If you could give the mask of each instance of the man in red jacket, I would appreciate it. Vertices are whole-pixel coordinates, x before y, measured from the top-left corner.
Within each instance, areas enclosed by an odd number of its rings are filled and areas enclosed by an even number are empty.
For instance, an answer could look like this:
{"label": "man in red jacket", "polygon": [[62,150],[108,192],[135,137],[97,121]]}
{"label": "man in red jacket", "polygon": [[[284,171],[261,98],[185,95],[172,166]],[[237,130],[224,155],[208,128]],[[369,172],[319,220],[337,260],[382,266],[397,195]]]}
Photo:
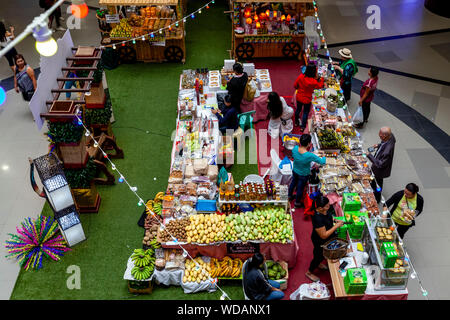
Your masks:
{"label": "man in red jacket", "polygon": [[[307,122],[311,106],[312,96],[315,89],[323,88],[324,84],[324,80],[321,78],[318,79],[317,68],[315,64],[309,64],[306,68],[305,73],[300,75],[296,80],[294,84],[294,88],[298,90],[296,92],[297,107],[295,113],[295,125],[301,127],[301,132],[305,129]],[[303,113],[301,125],[299,122],[299,116],[303,108]]]}

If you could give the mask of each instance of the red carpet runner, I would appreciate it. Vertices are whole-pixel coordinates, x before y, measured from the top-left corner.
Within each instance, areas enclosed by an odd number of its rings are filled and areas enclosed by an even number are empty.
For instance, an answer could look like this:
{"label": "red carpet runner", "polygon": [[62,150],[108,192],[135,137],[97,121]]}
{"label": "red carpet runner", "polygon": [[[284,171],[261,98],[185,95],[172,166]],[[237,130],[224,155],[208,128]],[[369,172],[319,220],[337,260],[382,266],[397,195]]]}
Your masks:
{"label": "red carpet runner", "polygon": [[[312,230],[311,217],[303,215],[303,209],[296,209],[293,215],[294,229],[299,245],[299,251],[297,255],[296,266],[289,270],[289,278],[287,290],[284,291],[285,295],[284,299],[288,300],[291,293],[297,289],[301,284],[312,282],[304,275],[308,269],[312,256],[313,246],[310,238]],[[287,103],[292,107],[292,96],[295,90],[293,85],[300,72],[301,64],[299,61],[267,60],[262,60],[254,62],[257,69],[269,69],[273,88],[279,95],[284,97]],[[267,169],[271,167],[270,149],[280,150],[278,151],[280,159],[284,159],[283,147],[280,139],[272,139],[267,134],[268,120],[256,122],[255,127],[257,134],[258,158],[259,175],[264,175]],[[331,279],[328,271],[318,270],[314,273],[320,277],[321,281],[327,285],[333,298],[333,291],[331,283]],[[298,127],[294,127],[293,134],[300,134]],[[266,140],[269,147],[259,150],[260,146],[266,145]],[[295,207],[292,201],[291,208]]]}

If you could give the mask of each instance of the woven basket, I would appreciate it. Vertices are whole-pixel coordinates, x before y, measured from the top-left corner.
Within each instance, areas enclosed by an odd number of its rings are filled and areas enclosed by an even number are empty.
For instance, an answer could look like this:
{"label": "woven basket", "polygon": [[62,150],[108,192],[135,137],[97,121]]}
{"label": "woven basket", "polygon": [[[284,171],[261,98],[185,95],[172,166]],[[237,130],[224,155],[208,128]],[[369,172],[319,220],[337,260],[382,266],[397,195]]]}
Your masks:
{"label": "woven basket", "polygon": [[[347,250],[348,242],[342,239],[336,238],[335,238],[328,241],[323,245],[322,244],[323,251],[323,255],[326,259],[333,260],[337,260],[342,258],[346,256],[347,252]],[[333,240],[335,240],[344,245],[342,246],[338,249],[328,249],[327,247]]]}

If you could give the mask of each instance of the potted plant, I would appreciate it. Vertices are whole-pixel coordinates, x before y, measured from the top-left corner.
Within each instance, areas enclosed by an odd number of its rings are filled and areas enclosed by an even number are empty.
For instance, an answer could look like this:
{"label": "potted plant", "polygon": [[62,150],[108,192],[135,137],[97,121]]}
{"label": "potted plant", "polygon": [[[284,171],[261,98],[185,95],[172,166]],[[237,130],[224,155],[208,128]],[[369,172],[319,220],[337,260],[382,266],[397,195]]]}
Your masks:
{"label": "potted plant", "polygon": [[73,194],[75,201],[80,213],[89,213],[98,212],[99,207],[100,203],[100,197],[93,181],[96,175],[97,171],[96,165],[93,159],[90,157],[85,167],[80,169],[65,169],[64,171],[68,182]]}

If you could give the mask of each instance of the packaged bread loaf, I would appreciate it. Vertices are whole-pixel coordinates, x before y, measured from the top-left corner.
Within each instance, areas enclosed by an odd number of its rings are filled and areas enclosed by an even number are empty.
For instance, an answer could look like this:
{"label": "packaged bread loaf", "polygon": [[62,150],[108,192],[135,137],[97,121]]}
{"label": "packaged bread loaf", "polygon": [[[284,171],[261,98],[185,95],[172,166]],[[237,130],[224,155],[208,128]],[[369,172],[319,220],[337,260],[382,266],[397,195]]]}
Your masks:
{"label": "packaged bread loaf", "polygon": [[211,181],[213,181],[217,180],[218,173],[218,169],[217,165],[209,165],[207,175]]}
{"label": "packaged bread loaf", "polygon": [[208,160],[204,158],[200,159],[194,159],[193,163],[194,169],[195,174],[200,175],[206,175],[208,172]]}

